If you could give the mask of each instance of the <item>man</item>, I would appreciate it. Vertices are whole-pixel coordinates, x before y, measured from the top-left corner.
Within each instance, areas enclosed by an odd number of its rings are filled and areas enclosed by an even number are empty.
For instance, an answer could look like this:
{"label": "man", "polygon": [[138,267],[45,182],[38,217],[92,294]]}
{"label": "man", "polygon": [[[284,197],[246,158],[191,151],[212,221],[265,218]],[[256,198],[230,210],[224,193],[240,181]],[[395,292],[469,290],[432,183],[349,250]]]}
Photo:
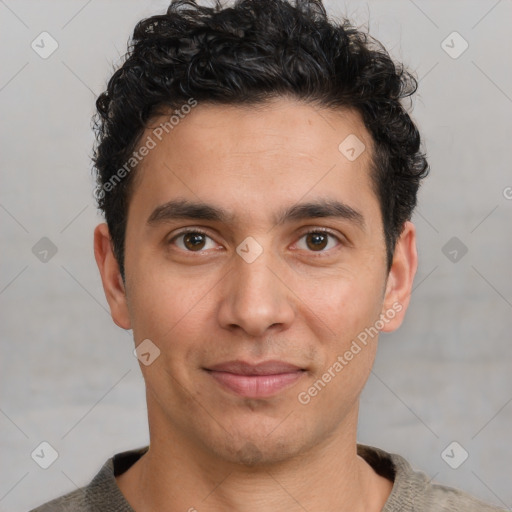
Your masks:
{"label": "man", "polygon": [[414,471],[402,457],[356,443],[359,398],[373,364],[379,332],[398,329],[407,308],[417,264],[414,226],[410,221],[419,185],[428,170],[418,131],[400,101],[415,92],[416,82],[378,43],[349,25],[330,22],[320,2],[304,1],[295,6],[283,0],[243,0],[229,8],[207,8],[185,1],[173,2],[166,13],[138,23],[127,58],[97,102],[97,199],[107,221],[95,230],[95,255],[114,322],[123,329],[131,329],[146,385],[151,446],[117,455],[108,461],[89,485],[36,510],[111,511],[339,511],[498,511],[460,491],[431,483],[426,475]]}

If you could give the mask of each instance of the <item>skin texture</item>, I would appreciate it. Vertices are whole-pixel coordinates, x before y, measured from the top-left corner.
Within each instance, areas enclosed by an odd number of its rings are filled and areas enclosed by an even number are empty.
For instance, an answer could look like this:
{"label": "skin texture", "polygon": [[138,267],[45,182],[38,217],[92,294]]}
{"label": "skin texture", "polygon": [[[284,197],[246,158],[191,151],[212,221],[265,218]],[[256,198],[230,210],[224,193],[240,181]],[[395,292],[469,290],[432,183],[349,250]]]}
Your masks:
{"label": "skin texture", "polygon": [[[373,190],[369,170],[372,141],[359,115],[352,111],[324,110],[290,99],[281,98],[257,107],[247,107],[200,104],[152,149],[138,167],[129,207],[126,236],[126,283],[121,279],[105,223],[95,230],[95,254],[114,322],[123,329],[132,329],[136,345],[149,338],[161,352],[151,365],[140,365],[146,384],[150,434],[150,451],[116,481],[136,512],[147,510],[171,511],[186,510],[288,511],[292,510],[381,511],[393,484],[379,475],[355,452],[359,397],[369,375],[375,356],[378,336],[374,337],[305,405],[298,401],[298,394],[309,389],[350,347],[353,340],[385,314],[387,321],[381,330],[391,331],[400,326],[408,304],[417,263],[414,226],[408,221],[396,246],[392,269],[387,273],[383,228],[378,199]],[[292,385],[266,398],[244,398],[221,386],[206,368],[234,359],[255,363],[271,360],[286,361],[304,370]],[[173,219],[147,223],[154,209],[174,199],[200,201],[226,210],[233,217],[225,222],[196,219]],[[337,200],[362,214],[362,223],[346,218],[328,217],[297,219],[278,224],[274,215],[293,205],[321,200]],[[339,143],[354,133],[367,148],[353,163],[338,150]],[[250,264],[235,249],[248,237],[254,237],[263,252]],[[199,252],[179,233],[184,228],[198,228],[207,233]],[[304,232],[327,228],[333,233],[320,250]]]}

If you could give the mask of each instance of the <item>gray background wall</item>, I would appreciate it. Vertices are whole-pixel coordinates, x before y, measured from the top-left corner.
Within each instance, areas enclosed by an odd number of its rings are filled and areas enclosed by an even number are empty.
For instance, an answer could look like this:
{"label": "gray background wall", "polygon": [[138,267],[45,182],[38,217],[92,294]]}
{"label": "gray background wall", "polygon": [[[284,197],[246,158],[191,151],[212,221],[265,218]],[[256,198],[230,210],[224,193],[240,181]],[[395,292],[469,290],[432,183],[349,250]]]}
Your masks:
{"label": "gray background wall", "polygon": [[[92,252],[92,230],[99,221],[92,198],[89,156],[93,140],[90,124],[94,100],[126,48],[126,43],[136,20],[164,10],[164,1],[50,1],[0,0],[0,49],[1,165],[0,214],[2,230],[2,266],[0,271],[1,347],[0,447],[1,451],[0,511],[22,511],[88,482],[109,455],[148,443],[143,383],[132,349],[131,335],[114,326],[110,318]],[[462,488],[497,505],[512,507],[512,340],[512,266],[512,176],[509,153],[512,122],[512,73],[510,65],[512,4],[511,0],[447,1],[328,1],[332,14],[346,14],[360,24],[369,22],[370,32],[416,72],[421,83],[413,114],[422,131],[433,172],[421,191],[419,208],[414,218],[418,229],[420,262],[412,303],[404,326],[396,333],[382,336],[378,359],[362,400],[359,441],[400,453],[440,482]],[[55,447],[60,457],[45,471],[30,457],[43,440]],[[51,49],[51,41],[40,42],[44,30],[58,42],[58,49],[45,60],[30,47],[35,39],[40,53]],[[459,444],[445,457],[440,455],[453,440]],[[462,459],[466,450],[469,458],[456,469]],[[466,40],[470,47],[460,55]]]}

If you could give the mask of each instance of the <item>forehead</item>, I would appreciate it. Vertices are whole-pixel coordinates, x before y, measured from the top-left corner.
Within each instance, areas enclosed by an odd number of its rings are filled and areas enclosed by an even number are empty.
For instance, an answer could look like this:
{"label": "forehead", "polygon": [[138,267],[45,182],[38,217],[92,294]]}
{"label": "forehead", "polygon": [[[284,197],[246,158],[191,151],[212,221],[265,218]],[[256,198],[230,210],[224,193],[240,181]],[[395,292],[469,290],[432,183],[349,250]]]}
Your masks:
{"label": "forehead", "polygon": [[294,100],[281,98],[261,105],[252,106],[199,104],[175,124],[169,124],[170,115],[153,119],[141,139],[142,143],[152,140],[152,148],[138,166],[133,185],[130,209],[135,208],[149,215],[149,208],[164,204],[174,197],[186,198],[226,206],[249,218],[261,217],[296,202],[321,197],[325,199],[342,199],[360,210],[365,201],[376,203],[370,176],[372,141],[359,114],[348,110],[328,110]]}

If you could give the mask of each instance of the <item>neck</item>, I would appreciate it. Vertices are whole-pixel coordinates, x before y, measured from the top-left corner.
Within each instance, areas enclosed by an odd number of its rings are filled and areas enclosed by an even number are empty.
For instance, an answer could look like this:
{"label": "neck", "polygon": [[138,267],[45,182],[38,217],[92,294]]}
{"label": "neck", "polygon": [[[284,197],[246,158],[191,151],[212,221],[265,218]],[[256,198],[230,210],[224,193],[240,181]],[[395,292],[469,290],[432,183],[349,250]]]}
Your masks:
{"label": "neck", "polygon": [[332,436],[299,455],[285,461],[268,465],[256,464],[249,466],[222,460],[183,433],[165,427],[165,421],[157,415],[150,415],[150,450],[124,474],[117,477],[117,483],[135,511],[158,510],[162,512],[173,512],[182,511],[217,512],[221,510],[235,510],[245,512],[324,510],[342,512],[377,512],[381,510],[392,488],[392,483],[377,474],[357,453],[356,437],[357,423],[357,409]]}

